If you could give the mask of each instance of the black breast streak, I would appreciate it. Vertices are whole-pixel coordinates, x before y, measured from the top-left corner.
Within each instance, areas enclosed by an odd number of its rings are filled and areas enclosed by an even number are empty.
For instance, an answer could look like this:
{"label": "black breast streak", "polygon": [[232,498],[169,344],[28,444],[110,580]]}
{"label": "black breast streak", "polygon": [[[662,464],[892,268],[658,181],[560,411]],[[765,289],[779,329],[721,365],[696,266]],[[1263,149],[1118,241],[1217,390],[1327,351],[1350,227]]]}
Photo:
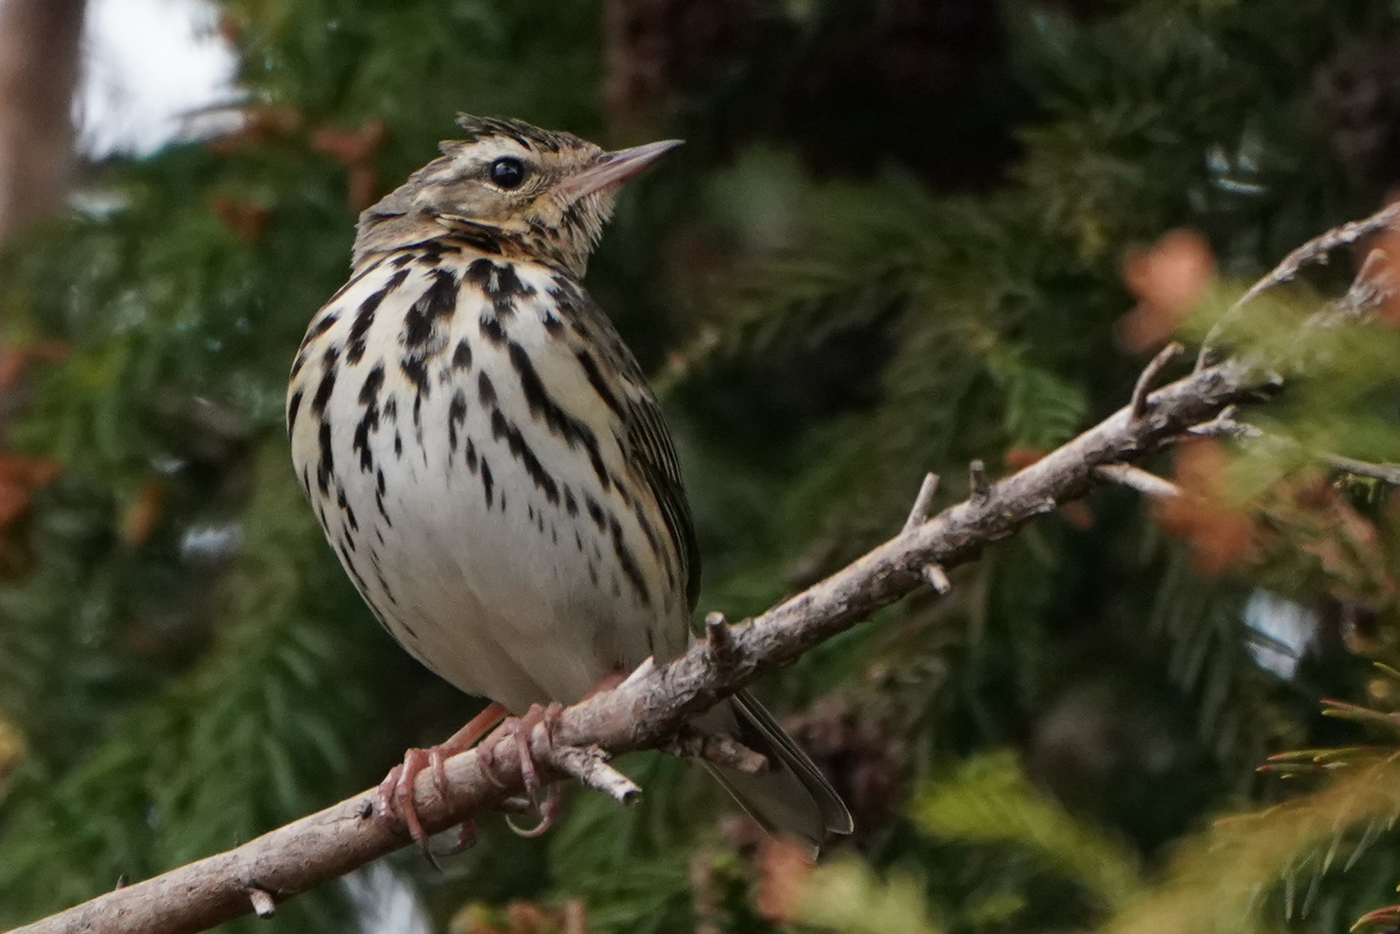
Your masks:
{"label": "black breast streak", "polygon": [[312,402],[312,413],[319,416],[324,413],[333,392],[338,372],[339,348],[333,344],[326,349],[323,358],[322,375]]}
{"label": "black breast streak", "polygon": [[356,566],[344,542],[340,542],[337,547],[345,566],[352,576],[360,592],[367,597],[368,587],[363,577]]}
{"label": "black breast streak", "polygon": [[557,483],[540,461],[532,449],[524,439],[519,429],[508,421],[497,407],[490,412],[493,440],[505,440],[510,454],[520,462],[538,489],[541,490],[551,505],[559,505],[560,495]]}
{"label": "black breast streak", "polygon": [[385,379],[384,367],[381,362],[373,367],[362,385],[359,395],[359,402],[364,408],[364,412],[356,428],[353,438],[353,450],[360,454],[360,469],[364,472],[373,470],[373,456],[368,443],[370,433],[378,430],[380,417],[379,394]]}
{"label": "black breast streak", "polygon": [[587,349],[578,349],[575,353],[576,358],[584,372],[589,384],[614,414],[621,420],[626,418],[622,404],[605,381],[594,357]]}
{"label": "black breast streak", "polygon": [[639,500],[633,503],[633,513],[653,554],[665,567],[670,583],[674,586],[674,572],[669,554],[662,547],[658,536],[648,519]]}
{"label": "black breast streak", "polygon": [[599,503],[590,495],[585,492],[584,496],[586,509],[589,516],[597,526],[600,532],[606,531],[605,515]]}
{"label": "black breast streak", "polygon": [[450,269],[440,268],[433,271],[431,283],[405,314],[403,331],[400,337],[402,346],[407,350],[421,350],[431,344],[438,331],[439,322],[445,323],[450,320],[456,309],[458,286],[457,278]]}
{"label": "black breast streak", "polygon": [[461,248],[454,244],[437,239],[426,242],[418,246],[415,258],[423,265],[431,268],[440,264],[444,255],[449,254],[460,254]]}
{"label": "black breast streak", "polygon": [[317,318],[308,330],[301,343],[299,349],[304,350],[310,343],[330,329],[339,319],[338,311],[328,311]]}
{"label": "black breast streak", "polygon": [[467,412],[467,403],[465,393],[459,388],[454,394],[449,406],[448,417],[448,428],[450,453],[455,454],[459,446],[458,430],[465,420]]}
{"label": "black breast streak", "polygon": [[458,370],[470,370],[472,363],[472,353],[470,345],[467,338],[463,337],[459,341],[454,351],[452,359],[452,368]]}
{"label": "black breast streak", "polygon": [[465,271],[464,280],[477,286],[487,295],[497,318],[508,317],[514,313],[516,298],[534,295],[535,289],[521,281],[512,262],[497,263],[485,257],[472,262]]}
{"label": "black breast streak", "polygon": [[331,425],[327,419],[322,418],[319,428],[318,436],[320,457],[318,462],[317,477],[318,488],[323,495],[328,495],[334,470],[334,460],[331,442]]}
{"label": "black breast streak", "polygon": [[352,365],[358,363],[363,357],[366,346],[366,335],[373,323],[377,309],[384,298],[400,286],[409,274],[409,270],[403,268],[391,277],[381,289],[373,293],[362,302],[352,323],[348,338],[347,361]]}
{"label": "black breast streak", "polygon": [[450,320],[456,309],[458,281],[450,269],[434,270],[431,284],[413,304],[405,316],[405,322],[399,338],[405,352],[400,361],[400,368],[415,388],[414,424],[421,440],[421,401],[429,395],[430,385],[428,361],[443,350],[446,342],[439,325]]}
{"label": "black breast streak", "polygon": [[[387,526],[392,527],[392,522],[385,509],[384,502],[384,494],[386,490],[386,485],[385,476],[382,469],[376,470],[376,490],[375,494],[376,506],[379,513],[384,520]],[[377,533],[382,544],[383,538],[382,533]]]}
{"label": "black breast streak", "polygon": [[479,329],[488,342],[498,347],[506,341],[506,334],[498,316],[482,315],[479,320]]}
{"label": "black breast streak", "polygon": [[[379,585],[390,603],[396,606],[398,605],[397,601],[393,593],[383,575],[376,566],[376,574]],[[408,631],[410,635],[417,635],[406,626],[404,628]]]}
{"label": "black breast streak", "polygon": [[488,408],[495,408],[498,402],[498,398],[492,382],[484,370],[478,374],[478,394],[479,400],[482,406]]}
{"label": "black breast streak", "polygon": [[483,456],[480,461],[481,471],[481,475],[487,507],[491,508],[493,504],[493,493],[494,485],[493,476],[488,463]]}
{"label": "black breast streak", "polygon": [[550,431],[563,438],[570,447],[581,445],[588,454],[599,483],[605,492],[610,489],[611,484],[608,472],[603,462],[597,438],[592,429],[562,409],[549,394],[527,353],[519,344],[512,342],[507,346],[511,362],[518,375],[521,388],[531,415],[543,420]]}
{"label": "black breast streak", "polygon": [[287,411],[287,434],[290,439],[292,436],[303,398],[304,392],[302,389],[298,389],[289,399]]}
{"label": "black breast streak", "polygon": [[478,457],[475,445],[473,439],[468,437],[466,443],[464,459],[471,473],[475,475],[478,468]]}

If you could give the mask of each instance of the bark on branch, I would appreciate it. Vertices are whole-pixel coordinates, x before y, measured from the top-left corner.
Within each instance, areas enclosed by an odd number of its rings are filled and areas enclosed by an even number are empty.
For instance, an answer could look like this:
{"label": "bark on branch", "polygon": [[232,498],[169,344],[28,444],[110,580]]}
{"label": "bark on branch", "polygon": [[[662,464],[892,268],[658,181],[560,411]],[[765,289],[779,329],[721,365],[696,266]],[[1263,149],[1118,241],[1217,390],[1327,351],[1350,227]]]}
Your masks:
{"label": "bark on branch", "polygon": [[[847,567],[753,619],[726,626],[721,616],[710,621],[710,639],[696,642],[685,655],[664,666],[645,665],[618,687],[562,711],[549,738],[541,729],[531,732],[531,752],[550,780],[604,768],[606,757],[634,749],[674,747],[688,720],[756,678],[928,583],[926,568],[947,569],[976,559],[985,547],[1016,532],[1023,524],[1085,494],[1112,465],[1125,465],[1200,428],[1230,423],[1233,406],[1259,400],[1262,377],[1239,361],[1227,359],[1149,394],[1146,389],[1166,361],[1150,364],[1132,403],[1022,471],[996,482],[975,482],[971,497],[926,520],[921,519],[933,490],[921,498],[903,531]],[[265,916],[278,902],[351,871],[411,842],[401,825],[375,817],[375,788],[232,849],[118,890],[20,929],[14,934],[175,933],[200,931],[253,910]],[[491,748],[492,774],[485,774],[475,748],[447,761],[448,794],[438,795],[430,769],[417,777],[415,792],[419,816],[428,832],[446,830],[521,793],[518,743],[497,732],[482,742]],[[1296,254],[1260,284],[1264,287],[1285,281],[1301,262]],[[1379,222],[1374,218],[1341,228],[1328,242],[1345,243],[1357,229],[1374,229]],[[582,751],[561,769],[560,749]]]}

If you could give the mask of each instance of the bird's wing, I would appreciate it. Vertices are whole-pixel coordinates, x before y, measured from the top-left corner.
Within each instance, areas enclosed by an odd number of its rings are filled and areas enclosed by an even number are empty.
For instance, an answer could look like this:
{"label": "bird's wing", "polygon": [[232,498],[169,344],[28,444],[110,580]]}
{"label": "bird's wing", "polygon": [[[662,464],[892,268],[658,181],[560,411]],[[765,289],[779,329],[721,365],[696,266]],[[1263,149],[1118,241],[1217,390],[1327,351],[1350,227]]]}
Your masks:
{"label": "bird's wing", "polygon": [[588,369],[588,378],[623,420],[627,459],[641,478],[659,508],[677,557],[689,609],[693,610],[698,600],[701,565],[698,542],[685,491],[678,457],[662,411],[639,365],[601,309],[581,291],[576,297],[583,307],[575,309],[575,321],[585,329],[589,345],[607,358],[601,364]]}

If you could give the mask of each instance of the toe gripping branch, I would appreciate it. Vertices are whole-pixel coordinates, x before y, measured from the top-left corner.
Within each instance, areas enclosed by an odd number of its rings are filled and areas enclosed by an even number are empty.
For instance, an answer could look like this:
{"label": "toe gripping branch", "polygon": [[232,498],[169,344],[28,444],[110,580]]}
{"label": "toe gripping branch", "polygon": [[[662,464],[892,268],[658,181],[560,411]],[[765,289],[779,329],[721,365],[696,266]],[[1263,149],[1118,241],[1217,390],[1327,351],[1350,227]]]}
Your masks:
{"label": "toe gripping branch", "polygon": [[511,783],[499,775],[498,757],[502,743],[510,743],[516,753],[520,777],[527,796],[523,802],[510,801],[507,805],[523,804],[522,810],[537,814],[539,819],[534,827],[522,828],[508,821],[515,832],[526,837],[538,836],[550,827],[559,811],[560,799],[556,777],[571,777],[625,805],[631,805],[641,799],[641,788],[609,764],[609,755],[597,746],[579,747],[558,744],[553,737],[563,706],[553,702],[547,707],[533,706],[523,717],[507,719],[500,728],[482,743],[479,752],[481,770],[488,780],[501,787],[508,787]]}

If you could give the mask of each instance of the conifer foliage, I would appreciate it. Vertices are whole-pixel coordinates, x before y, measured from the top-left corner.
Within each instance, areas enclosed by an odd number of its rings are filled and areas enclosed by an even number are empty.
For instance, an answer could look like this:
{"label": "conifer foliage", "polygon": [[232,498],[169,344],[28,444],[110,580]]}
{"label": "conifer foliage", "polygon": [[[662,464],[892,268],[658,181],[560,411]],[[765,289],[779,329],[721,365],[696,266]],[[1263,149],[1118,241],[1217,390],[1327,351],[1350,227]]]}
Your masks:
{"label": "conifer foliage", "polygon": [[17,924],[240,842],[377,781],[407,746],[446,738],[475,708],[392,646],[341,575],[288,468],[280,404],[291,359],[309,317],[344,279],[356,212],[432,156],[459,111],[516,116],[617,146],[679,135],[690,143],[624,197],[588,281],[652,375],[677,434],[707,566],[700,606],[739,618],[826,574],[897,530],[926,471],[945,477],[938,505],[965,495],[971,458],[1000,473],[1026,464],[1124,403],[1146,356],[1172,336],[1227,348],[1275,371],[1285,385],[1239,436],[1184,444],[1149,464],[1187,491],[1169,506],[1108,486],[987,551],[946,597],[918,596],[814,651],[761,687],[853,806],[858,834],[815,872],[754,830],[690,769],[653,754],[620,761],[647,793],[635,810],[577,790],[551,834],[529,842],[484,819],[477,847],[435,869],[406,852],[382,872],[286,902],[259,930],[343,930],[369,916],[364,893],[389,879],[411,887],[438,928],[461,932],[767,931],[1338,930],[1368,912],[1386,924],[1400,869],[1394,753],[1400,658],[1400,519],[1391,485],[1354,464],[1400,461],[1399,320],[1393,302],[1296,340],[1310,313],[1347,290],[1355,265],[1339,261],[1232,313],[1245,286],[1309,236],[1373,211],[1400,177],[1400,9],[1362,0],[793,0],[224,0],[222,29],[239,48],[248,103],[239,131],[92,166],[66,212],[12,240],[2,259],[4,446],[0,453],[0,924]]}

